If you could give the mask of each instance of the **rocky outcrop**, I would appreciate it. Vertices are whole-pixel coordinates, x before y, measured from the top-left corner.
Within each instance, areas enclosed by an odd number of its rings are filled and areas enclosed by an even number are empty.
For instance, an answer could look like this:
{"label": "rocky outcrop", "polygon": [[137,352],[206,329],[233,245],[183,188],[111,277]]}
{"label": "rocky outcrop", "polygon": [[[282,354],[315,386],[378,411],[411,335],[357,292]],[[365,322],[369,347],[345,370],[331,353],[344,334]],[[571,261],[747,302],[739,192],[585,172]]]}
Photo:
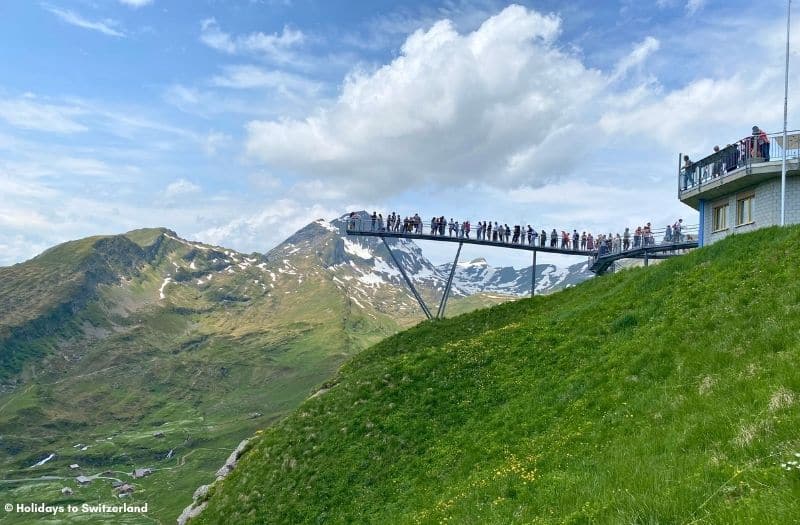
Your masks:
{"label": "rocky outcrop", "polygon": [[193,518],[198,516],[206,508],[209,492],[214,484],[221,481],[233,471],[241,457],[248,447],[250,439],[244,439],[229,456],[224,464],[216,473],[216,479],[213,485],[203,485],[197,488],[193,495],[193,502],[185,508],[177,520],[178,525],[185,525]]}
{"label": "rocky outcrop", "polygon": [[224,479],[236,466],[239,459],[249,443],[249,439],[244,439],[230,455],[227,459],[225,463],[216,473],[217,480]]}

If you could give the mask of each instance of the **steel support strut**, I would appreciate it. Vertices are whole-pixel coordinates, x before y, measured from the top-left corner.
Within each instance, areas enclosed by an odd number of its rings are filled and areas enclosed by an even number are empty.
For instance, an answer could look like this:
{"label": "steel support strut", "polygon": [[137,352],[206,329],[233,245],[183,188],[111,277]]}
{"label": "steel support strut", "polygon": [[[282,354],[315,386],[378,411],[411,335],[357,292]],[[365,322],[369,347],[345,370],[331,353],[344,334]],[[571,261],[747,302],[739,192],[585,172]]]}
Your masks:
{"label": "steel support strut", "polygon": [[535,293],[535,276],[537,260],[537,251],[535,250],[533,251],[532,260],[532,273],[531,284],[532,282],[531,291],[531,297],[534,297]]}
{"label": "steel support strut", "polygon": [[391,257],[400,271],[407,284],[420,305],[428,320],[433,318],[428,308],[414,286],[404,269],[395,256],[392,250],[386,241],[384,236],[380,236]]}
{"label": "steel support strut", "polygon": [[441,301],[439,307],[437,314],[437,318],[443,318],[452,283],[462,247],[464,243],[459,243],[456,255],[451,269]]}

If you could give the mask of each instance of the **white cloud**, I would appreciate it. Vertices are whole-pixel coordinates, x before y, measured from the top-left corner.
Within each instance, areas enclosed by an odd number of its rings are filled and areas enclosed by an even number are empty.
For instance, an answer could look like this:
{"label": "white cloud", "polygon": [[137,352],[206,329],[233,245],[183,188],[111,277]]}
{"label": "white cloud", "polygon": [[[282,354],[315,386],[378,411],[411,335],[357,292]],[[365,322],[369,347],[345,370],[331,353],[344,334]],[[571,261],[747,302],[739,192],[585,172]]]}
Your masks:
{"label": "white cloud", "polygon": [[268,207],[251,215],[235,219],[221,225],[198,232],[195,237],[211,244],[231,246],[237,246],[239,250],[263,252],[281,242],[296,231],[314,220],[321,218],[331,219],[341,215],[341,210],[327,208],[318,204],[309,206],[296,200],[283,198],[270,203]]}
{"label": "white cloud", "polygon": [[563,173],[585,144],[582,134],[591,132],[591,102],[607,82],[600,72],[585,68],[577,59],[557,49],[553,42],[560,29],[560,20],[513,4],[470,33],[460,35],[449,21],[439,21],[426,31],[419,30],[408,37],[397,59],[373,72],[353,72],[345,79],[338,101],[303,118],[249,122],[247,152],[253,157],[273,166],[345,184],[351,190],[369,194],[398,191],[421,184],[448,184],[478,181],[490,184],[523,183],[534,186]]}
{"label": "white cloud", "polygon": [[348,195],[343,188],[328,184],[326,184],[319,180],[301,181],[292,187],[291,194],[297,194],[306,196],[308,198],[316,200],[338,200],[343,199]]}
{"label": "white cloud", "polygon": [[203,43],[212,48],[226,53],[233,54],[236,50],[236,46],[231,38],[229,34],[225,33],[220,30],[219,26],[214,18],[208,18],[201,21],[201,35],[200,39]]}
{"label": "white cloud", "polygon": [[306,96],[314,96],[323,88],[319,82],[312,81],[298,75],[282,71],[272,70],[266,70],[257,66],[249,65],[235,65],[223,67],[224,74],[213,77],[210,82],[216,86],[237,89],[269,88],[277,91],[284,95],[295,94]]}
{"label": "white cloud", "polygon": [[207,155],[215,155],[219,149],[227,145],[232,141],[232,137],[225,133],[213,131],[207,133],[204,139],[203,148]]}
{"label": "white cloud", "polygon": [[305,42],[306,38],[305,33],[285,25],[281,33],[266,34],[262,32],[257,32],[234,37],[221,29],[215,18],[208,18],[201,21],[201,33],[200,40],[209,47],[228,54],[247,53],[259,54],[280,62],[288,62],[292,59],[291,49]]}
{"label": "white cloud", "polygon": [[123,37],[126,35],[116,28],[119,24],[115,20],[107,19],[100,21],[91,21],[78,14],[73,11],[59,8],[45,4],[42,7],[59,18],[63,21],[71,25],[85,29],[96,31],[110,36]]}
{"label": "white cloud", "polygon": [[164,197],[171,198],[181,195],[197,193],[201,191],[201,187],[185,179],[179,179],[171,183],[170,183],[164,191]]}
{"label": "white cloud", "polygon": [[640,43],[635,46],[632,52],[621,59],[616,66],[613,76],[614,79],[620,78],[626,74],[630,69],[637,67],[644,63],[648,56],[660,49],[660,41],[652,36],[648,36]]}
{"label": "white cloud", "polygon": [[84,113],[82,108],[72,105],[58,105],[40,102],[32,96],[28,95],[14,99],[0,100],[0,118],[12,125],[19,128],[58,133],[73,133],[87,131],[87,127],[74,119]]}
{"label": "white cloud", "polygon": [[705,0],[688,0],[686,4],[686,10],[688,15],[694,15],[698,11],[703,8],[705,4]]}
{"label": "white cloud", "polygon": [[119,2],[126,5],[137,9],[144,6],[152,4],[154,0],[119,0]]}

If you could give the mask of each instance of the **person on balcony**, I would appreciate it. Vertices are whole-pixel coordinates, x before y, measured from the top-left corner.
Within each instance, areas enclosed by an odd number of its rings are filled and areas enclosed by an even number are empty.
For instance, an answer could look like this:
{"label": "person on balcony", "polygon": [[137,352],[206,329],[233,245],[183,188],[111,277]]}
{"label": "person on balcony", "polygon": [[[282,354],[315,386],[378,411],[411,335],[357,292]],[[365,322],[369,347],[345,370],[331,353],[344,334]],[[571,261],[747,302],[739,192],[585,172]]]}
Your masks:
{"label": "person on balcony", "polygon": [[714,148],[714,154],[712,168],[712,178],[716,178],[722,175],[723,165],[723,154],[721,154],[719,146],[715,145]]}
{"label": "person on balcony", "polygon": [[752,142],[754,150],[752,153],[754,157],[761,157],[766,162],[770,161],[769,148],[770,150],[769,139],[766,133],[757,126],[752,126],[752,132],[753,138]]}
{"label": "person on balcony", "polygon": [[683,188],[685,189],[690,187],[694,185],[693,174],[694,168],[694,164],[690,159],[688,155],[683,155],[683,175],[684,181]]}
{"label": "person on balcony", "polygon": [[738,145],[728,144],[723,151],[723,156],[725,171],[726,173],[735,170],[738,166],[739,154]]}

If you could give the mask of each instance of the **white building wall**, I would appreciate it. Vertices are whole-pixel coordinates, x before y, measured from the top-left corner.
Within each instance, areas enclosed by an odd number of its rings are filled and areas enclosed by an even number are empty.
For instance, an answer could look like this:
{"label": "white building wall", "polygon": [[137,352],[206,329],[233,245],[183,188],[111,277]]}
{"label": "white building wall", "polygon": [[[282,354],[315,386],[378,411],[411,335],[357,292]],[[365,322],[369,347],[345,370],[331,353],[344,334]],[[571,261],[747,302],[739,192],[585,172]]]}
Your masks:
{"label": "white building wall", "polygon": [[[760,228],[780,224],[780,178],[778,177],[749,188],[743,189],[729,195],[704,203],[704,244],[710,244],[732,234],[748,232]],[[787,224],[800,224],[800,177],[787,177],[786,220]],[[753,223],[736,227],[736,203],[739,198],[752,192],[754,194],[753,211]],[[727,229],[717,232],[713,232],[713,209],[724,203],[728,203]]]}

